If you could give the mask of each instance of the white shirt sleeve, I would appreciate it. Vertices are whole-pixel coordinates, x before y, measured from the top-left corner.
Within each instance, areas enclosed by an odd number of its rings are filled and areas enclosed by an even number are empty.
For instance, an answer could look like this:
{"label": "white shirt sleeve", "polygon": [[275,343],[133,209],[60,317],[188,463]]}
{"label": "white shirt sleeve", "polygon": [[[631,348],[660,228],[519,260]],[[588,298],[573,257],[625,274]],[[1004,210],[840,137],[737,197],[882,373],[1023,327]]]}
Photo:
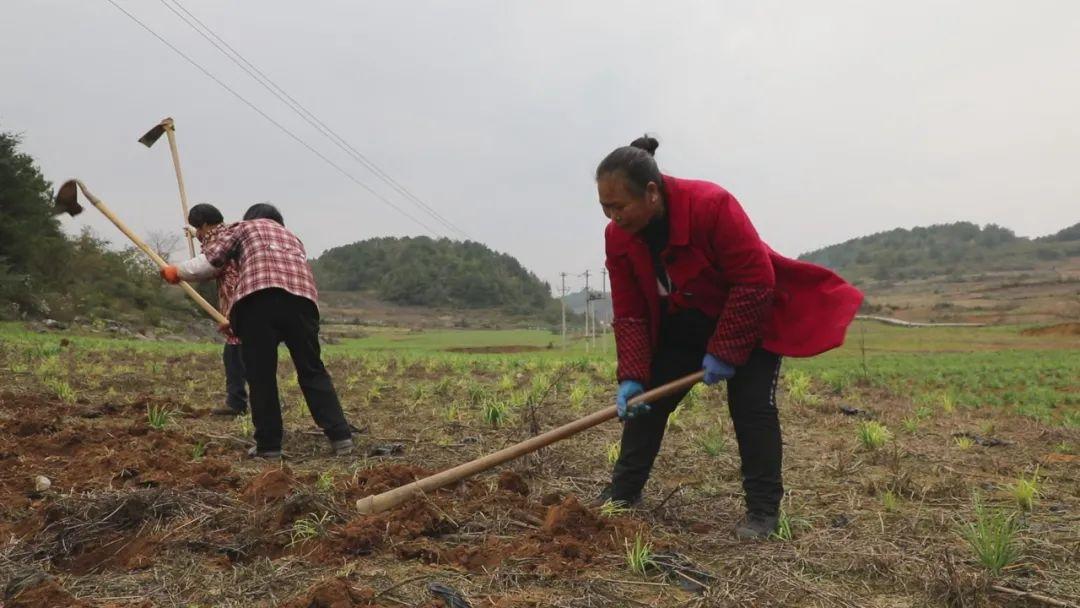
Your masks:
{"label": "white shirt sleeve", "polygon": [[195,257],[177,265],[179,278],[186,281],[204,281],[216,277],[220,270],[210,264],[205,255],[201,254]]}

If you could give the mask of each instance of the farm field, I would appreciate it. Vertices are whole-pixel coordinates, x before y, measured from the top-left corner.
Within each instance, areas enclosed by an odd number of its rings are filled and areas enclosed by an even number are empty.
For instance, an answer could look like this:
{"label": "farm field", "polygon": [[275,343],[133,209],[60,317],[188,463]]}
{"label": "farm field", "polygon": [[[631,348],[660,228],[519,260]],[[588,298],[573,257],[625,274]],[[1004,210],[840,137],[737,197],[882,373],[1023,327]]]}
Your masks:
{"label": "farm field", "polygon": [[0,576],[6,583],[0,606],[256,607],[445,606],[428,588],[436,582],[460,592],[472,606],[788,606],[885,607],[1070,605],[1080,599],[1080,336],[1075,325],[906,329],[861,322],[852,326],[845,347],[815,359],[785,361],[779,397],[785,444],[785,514],[772,540],[739,544],[729,533],[742,512],[737,451],[721,388],[697,387],[673,417],[642,507],[631,510],[588,506],[607,480],[620,429],[614,421],[385,514],[358,515],[355,500],[483,455],[610,405],[614,387],[614,345],[587,350],[580,339],[561,350],[561,336],[542,331],[364,330],[365,335],[326,346],[325,357],[357,436],[358,452],[350,458],[333,458],[307,412],[285,353],[279,372],[287,432],[282,464],[245,460],[251,422],[209,417],[223,390],[219,344],[128,340],[61,332],[35,333],[14,324],[0,324]]}

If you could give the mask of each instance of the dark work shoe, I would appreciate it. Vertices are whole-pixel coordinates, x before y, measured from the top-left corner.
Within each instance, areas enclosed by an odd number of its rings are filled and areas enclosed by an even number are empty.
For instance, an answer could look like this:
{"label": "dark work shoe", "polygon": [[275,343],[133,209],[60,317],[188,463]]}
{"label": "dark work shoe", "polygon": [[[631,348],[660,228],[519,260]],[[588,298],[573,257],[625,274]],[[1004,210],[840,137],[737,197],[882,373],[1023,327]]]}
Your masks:
{"label": "dark work shoe", "polygon": [[220,406],[211,410],[209,414],[216,416],[232,416],[230,417],[240,416],[246,414],[246,409],[236,409],[229,406]]}
{"label": "dark work shoe", "polygon": [[340,440],[330,441],[331,448],[335,456],[347,456],[352,454],[354,450],[354,444],[351,438],[346,438]]}
{"label": "dark work shoe", "polygon": [[749,512],[735,528],[735,535],[738,540],[758,540],[767,539],[775,530],[777,526],[779,518],[775,515],[767,515],[753,512]]}
{"label": "dark work shoe", "polygon": [[248,450],[247,455],[249,458],[258,459],[282,459],[282,452],[280,449],[272,450],[264,450],[253,446]]}
{"label": "dark work shoe", "polygon": [[641,503],[642,497],[640,492],[628,496],[623,493],[617,492],[613,489],[613,485],[608,484],[589,505],[595,507],[599,507],[610,502],[628,508],[636,507]]}

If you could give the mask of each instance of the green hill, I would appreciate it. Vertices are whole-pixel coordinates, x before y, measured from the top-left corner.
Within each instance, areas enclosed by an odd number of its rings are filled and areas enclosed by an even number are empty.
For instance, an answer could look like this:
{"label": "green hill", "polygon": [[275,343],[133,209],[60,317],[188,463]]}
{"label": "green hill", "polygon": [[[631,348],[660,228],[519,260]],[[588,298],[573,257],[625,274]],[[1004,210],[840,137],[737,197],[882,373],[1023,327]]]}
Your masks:
{"label": "green hill", "polygon": [[496,252],[479,243],[468,241],[437,240],[426,237],[384,238],[371,239],[330,249],[312,262],[320,288],[329,291],[363,291],[391,303],[426,306],[475,308],[503,308],[517,312],[537,312],[549,310],[554,304],[549,285],[527,270],[512,256]]}
{"label": "green hill", "polygon": [[1016,236],[1013,231],[994,224],[981,227],[968,221],[908,229],[896,229],[854,239],[804,254],[799,258],[835,269],[850,280],[900,280],[994,271],[1018,271],[1029,270],[1051,261],[1080,256],[1080,222],[1054,234],[1034,239]]}

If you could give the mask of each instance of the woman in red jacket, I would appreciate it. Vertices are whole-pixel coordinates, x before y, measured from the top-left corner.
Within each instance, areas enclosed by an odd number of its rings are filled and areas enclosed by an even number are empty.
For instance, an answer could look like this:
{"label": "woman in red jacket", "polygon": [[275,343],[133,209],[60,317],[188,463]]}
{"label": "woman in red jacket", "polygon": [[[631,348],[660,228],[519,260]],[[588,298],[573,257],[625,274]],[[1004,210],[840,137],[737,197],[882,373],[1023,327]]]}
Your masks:
{"label": "woman in red jacket", "polygon": [[686,393],[627,409],[627,400],[647,389],[703,369],[706,385],[727,382],[729,407],[740,452],[747,513],[735,530],[739,538],[765,538],[775,529],[783,489],[781,475],[782,446],[775,392],[782,356],[812,356],[841,344],[847,327],[861,303],[862,294],[827,269],[779,256],[763,243],[736,199],[721,187],[708,182],[679,179],[661,174],[653,157],[659,142],[647,136],[613,151],[597,167],[596,178],[602,211],[611,221],[605,232],[607,265],[611,282],[618,364],[618,412],[624,424],[620,453],[611,482],[600,498],[630,504],[638,502],[663,438],[667,419]]}

